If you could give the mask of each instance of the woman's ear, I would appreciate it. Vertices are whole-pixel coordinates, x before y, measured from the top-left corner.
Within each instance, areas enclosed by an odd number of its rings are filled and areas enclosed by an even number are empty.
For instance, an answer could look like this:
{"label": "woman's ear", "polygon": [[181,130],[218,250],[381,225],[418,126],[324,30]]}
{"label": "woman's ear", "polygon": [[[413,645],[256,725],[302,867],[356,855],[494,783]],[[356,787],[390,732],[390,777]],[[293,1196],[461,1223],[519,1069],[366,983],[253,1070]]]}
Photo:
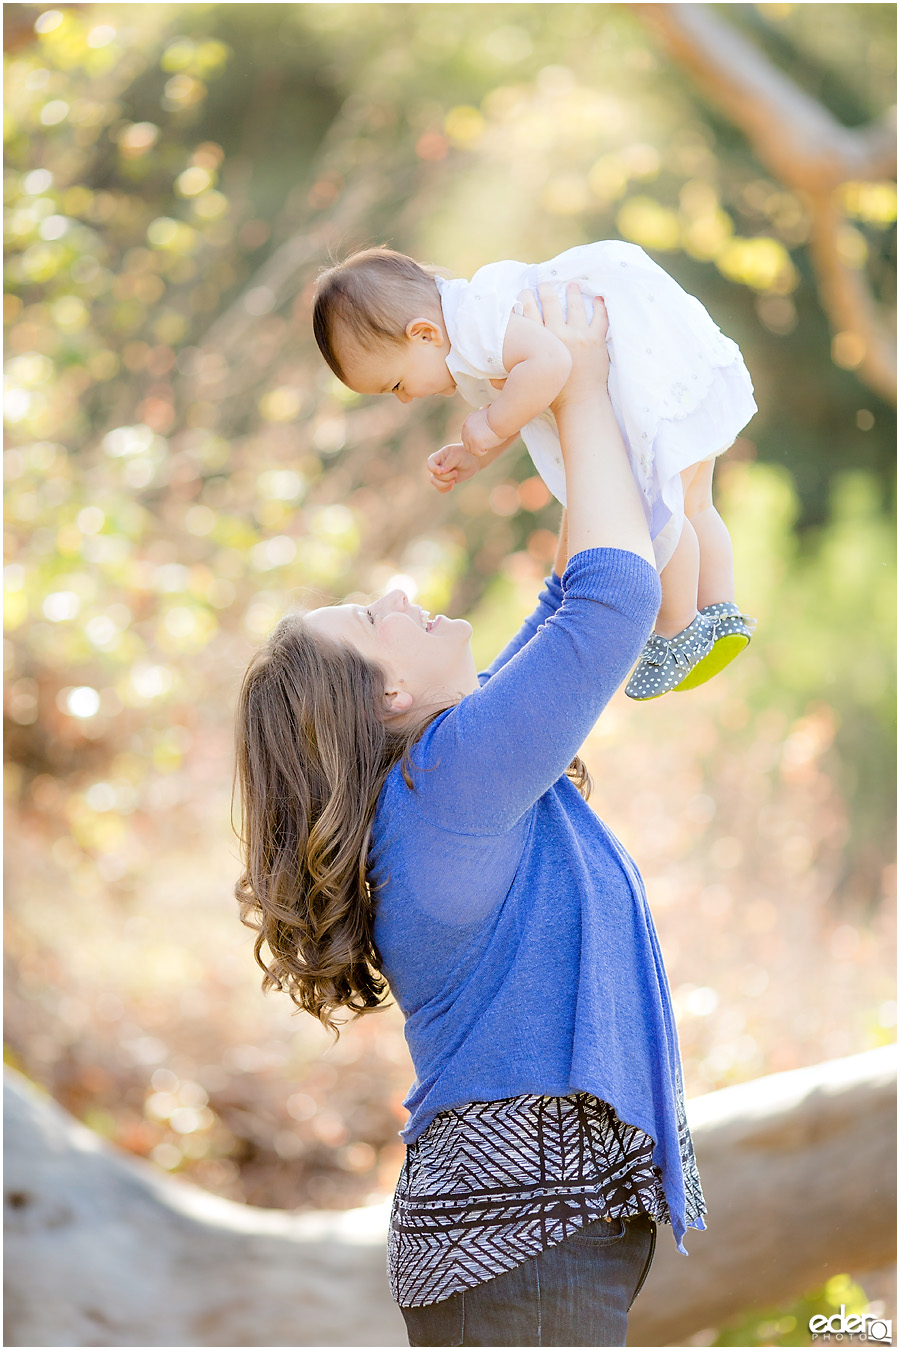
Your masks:
{"label": "woman's ear", "polygon": [[425,317],[416,317],[407,324],[405,331],[407,338],[413,341],[423,341],[430,344],[441,345],[443,336],[438,325]]}
{"label": "woman's ear", "polygon": [[396,716],[407,712],[413,704],[413,697],[409,690],[403,689],[385,690],[385,701],[390,714]]}

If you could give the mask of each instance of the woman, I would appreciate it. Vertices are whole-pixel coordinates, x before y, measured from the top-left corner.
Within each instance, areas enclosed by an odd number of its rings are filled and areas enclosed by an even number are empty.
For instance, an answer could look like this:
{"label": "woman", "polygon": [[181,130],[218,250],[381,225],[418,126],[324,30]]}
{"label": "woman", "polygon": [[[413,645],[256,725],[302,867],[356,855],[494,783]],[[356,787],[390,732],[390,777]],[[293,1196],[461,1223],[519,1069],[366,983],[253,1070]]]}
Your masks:
{"label": "woman", "polygon": [[576,752],[645,643],[659,605],[659,584],[644,514],[607,392],[606,310],[598,300],[591,323],[572,302],[568,322],[550,291],[541,294],[544,320],[573,354],[573,372],[556,405],[570,503],[555,568],[531,617],[486,673],[474,670],[468,622],[428,616],[397,590],[367,608],[347,603],[284,619],[246,674],[240,701],[237,738],[245,869],[237,890],[244,920],[258,928],[256,951],[266,987],[278,987],[330,1026],[336,1008],[373,1009],[387,985],[402,1010],[417,1079],[408,1097],[407,1158],[394,1201],[389,1249],[390,1279],[413,1345],[625,1345],[628,1310],[650,1267],[658,1221],[670,1221],[679,1247],[687,1225],[702,1228],[703,1201],[685,1119],[677,1040],[662,958],[639,876],[623,849],[585,803],[587,776]]}

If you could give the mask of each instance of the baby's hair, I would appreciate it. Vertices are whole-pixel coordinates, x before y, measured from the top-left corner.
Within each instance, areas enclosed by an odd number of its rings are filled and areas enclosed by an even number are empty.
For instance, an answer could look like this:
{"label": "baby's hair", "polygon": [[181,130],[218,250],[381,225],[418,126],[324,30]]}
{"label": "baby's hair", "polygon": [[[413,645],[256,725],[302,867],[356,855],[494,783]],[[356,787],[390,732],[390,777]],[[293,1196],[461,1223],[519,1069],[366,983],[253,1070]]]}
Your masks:
{"label": "baby's hair", "polygon": [[420,314],[432,314],[440,307],[433,273],[408,256],[382,246],[357,251],[322,273],[317,279],[313,304],[313,331],[319,349],[332,372],[346,384],[346,377],[337,354],[338,340],[350,336],[366,351],[373,351],[386,342],[402,342],[408,322]]}

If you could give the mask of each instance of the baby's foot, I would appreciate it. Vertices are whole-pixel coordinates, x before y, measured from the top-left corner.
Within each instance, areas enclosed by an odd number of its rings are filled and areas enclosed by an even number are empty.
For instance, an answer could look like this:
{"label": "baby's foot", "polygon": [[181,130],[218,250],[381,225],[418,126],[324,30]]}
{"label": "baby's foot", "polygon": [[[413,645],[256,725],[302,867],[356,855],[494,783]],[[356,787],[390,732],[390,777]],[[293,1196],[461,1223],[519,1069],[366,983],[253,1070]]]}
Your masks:
{"label": "baby's foot", "polygon": [[656,698],[681,685],[699,663],[711,653],[715,640],[716,619],[702,612],[681,632],[670,638],[653,633],[645,646],[625,690],[627,696],[640,701]]}
{"label": "baby's foot", "polygon": [[701,659],[681,682],[674,687],[676,691],[686,691],[696,687],[710,679],[734,659],[749,643],[756,626],[756,620],[743,614],[733,601],[723,601],[704,607],[699,613],[712,619],[715,627],[714,645],[709,654]]}

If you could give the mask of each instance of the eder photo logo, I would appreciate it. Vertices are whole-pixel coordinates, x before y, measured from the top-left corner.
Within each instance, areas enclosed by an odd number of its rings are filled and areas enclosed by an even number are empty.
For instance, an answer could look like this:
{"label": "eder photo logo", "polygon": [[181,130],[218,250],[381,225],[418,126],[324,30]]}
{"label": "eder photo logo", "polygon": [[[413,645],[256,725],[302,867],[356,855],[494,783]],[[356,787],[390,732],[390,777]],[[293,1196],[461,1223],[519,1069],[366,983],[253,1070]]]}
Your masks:
{"label": "eder photo logo", "polygon": [[827,1344],[848,1340],[887,1345],[892,1343],[892,1321],[873,1314],[846,1314],[846,1305],[842,1304],[839,1311],[828,1317],[820,1314],[812,1317],[809,1322],[809,1328],[813,1341],[822,1341]]}

